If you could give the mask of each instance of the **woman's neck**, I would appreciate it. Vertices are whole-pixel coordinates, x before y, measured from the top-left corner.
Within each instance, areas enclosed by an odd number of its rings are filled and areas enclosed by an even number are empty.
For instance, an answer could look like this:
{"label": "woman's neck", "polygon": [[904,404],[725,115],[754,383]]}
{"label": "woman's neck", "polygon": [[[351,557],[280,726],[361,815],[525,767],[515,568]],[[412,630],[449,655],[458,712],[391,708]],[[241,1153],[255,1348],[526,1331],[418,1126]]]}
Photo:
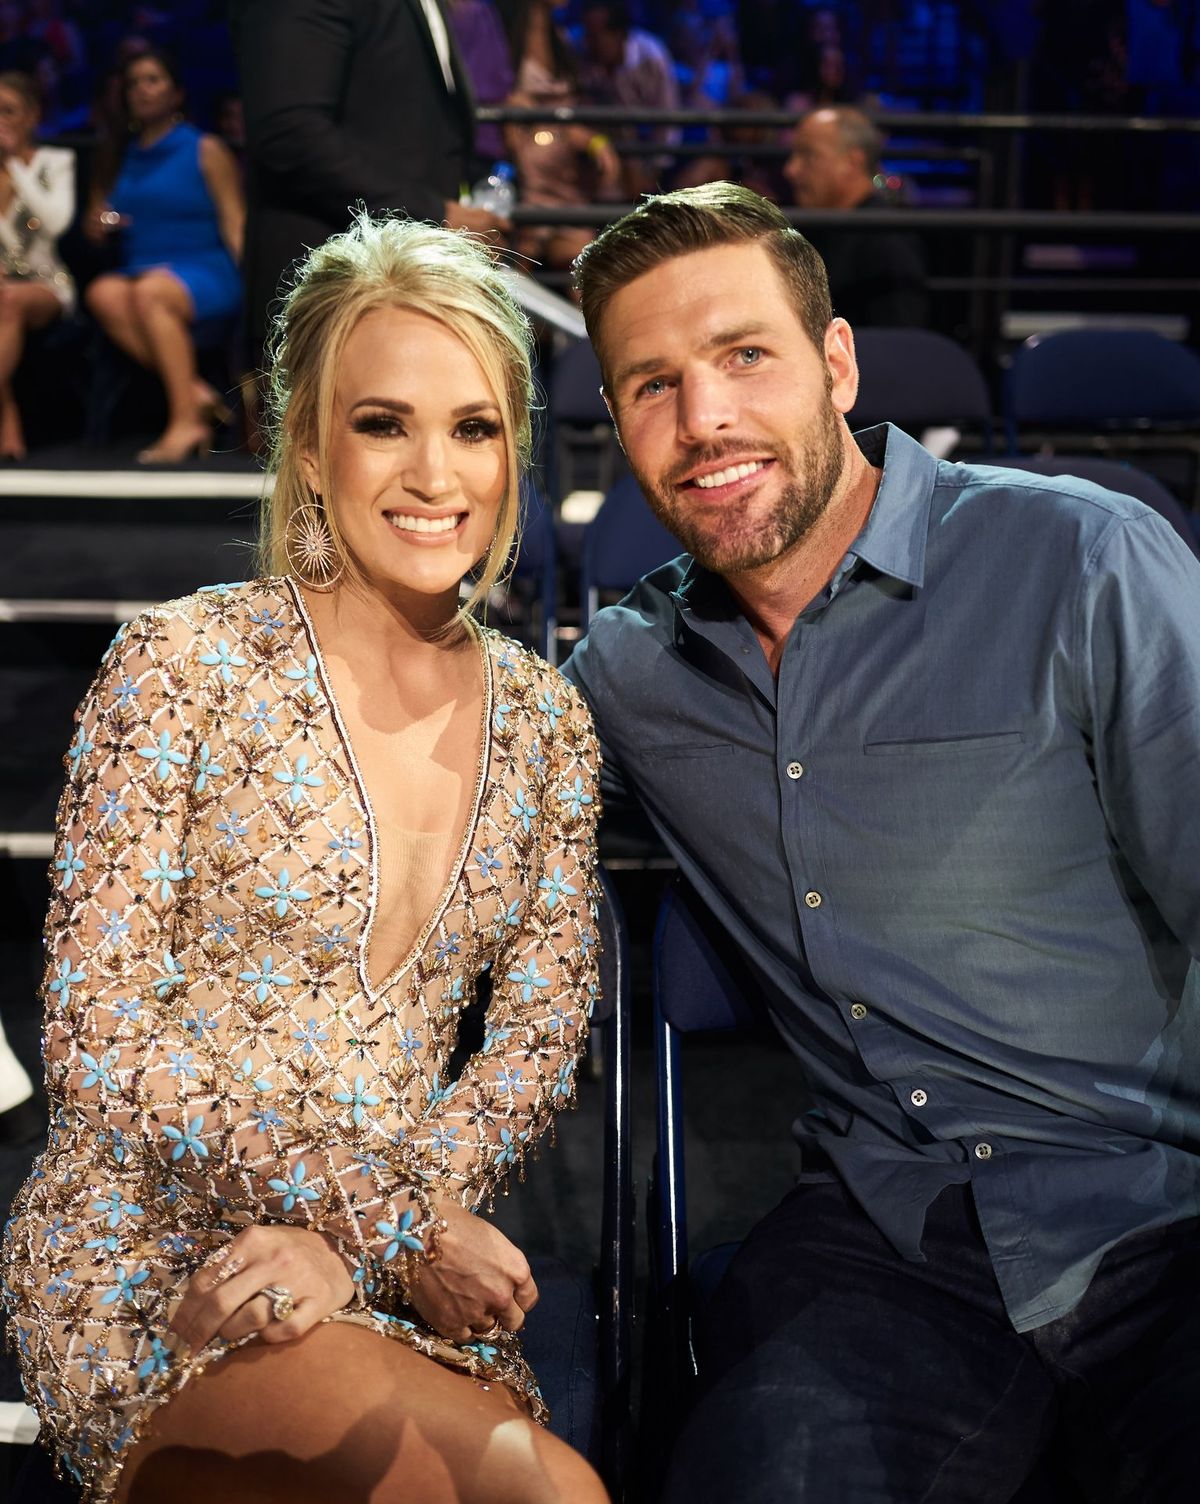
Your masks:
{"label": "woman's neck", "polygon": [[178,117],[172,116],[163,120],[149,123],[143,126],[138,136],[138,143],[143,148],[149,148],[165,137],[179,122]]}
{"label": "woman's neck", "polygon": [[458,591],[441,596],[391,596],[359,582],[347,582],[326,593],[301,587],[305,604],[321,638],[323,650],[352,663],[363,661],[378,665],[399,661],[409,666],[434,663],[450,652],[460,651],[467,639],[466,630],[456,623]]}

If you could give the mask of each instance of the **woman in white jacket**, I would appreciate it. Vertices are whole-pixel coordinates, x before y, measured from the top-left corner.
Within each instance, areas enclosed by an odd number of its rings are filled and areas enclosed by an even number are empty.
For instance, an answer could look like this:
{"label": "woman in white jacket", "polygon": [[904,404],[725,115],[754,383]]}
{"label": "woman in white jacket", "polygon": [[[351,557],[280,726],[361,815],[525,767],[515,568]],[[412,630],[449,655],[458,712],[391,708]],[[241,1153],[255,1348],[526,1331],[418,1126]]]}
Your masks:
{"label": "woman in white jacket", "polygon": [[70,150],[33,144],[40,113],[37,86],[28,75],[13,71],[0,73],[0,461],[20,460],[26,455],[23,428],[11,381],[22,355],[27,331],[43,328],[75,306],[75,285],[57,253],[57,239],[71,222],[75,211],[75,157]]}

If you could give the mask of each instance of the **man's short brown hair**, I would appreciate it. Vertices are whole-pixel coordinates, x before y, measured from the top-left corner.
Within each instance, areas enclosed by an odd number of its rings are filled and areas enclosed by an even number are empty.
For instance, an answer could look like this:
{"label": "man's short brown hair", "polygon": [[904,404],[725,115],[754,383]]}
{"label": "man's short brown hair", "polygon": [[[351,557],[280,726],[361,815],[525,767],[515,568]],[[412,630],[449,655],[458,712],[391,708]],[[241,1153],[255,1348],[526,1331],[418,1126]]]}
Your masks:
{"label": "man's short brown hair", "polygon": [[802,326],[818,350],[823,349],[825,332],[832,316],[828,279],[824,262],[809,241],[794,229],[776,206],[747,188],[729,182],[719,181],[651,197],[607,228],[575,258],[574,276],[588,333],[603,368],[605,361],[600,334],[603,312],[611,296],[639,277],[674,258],[721,245],[762,242],[778,269]]}

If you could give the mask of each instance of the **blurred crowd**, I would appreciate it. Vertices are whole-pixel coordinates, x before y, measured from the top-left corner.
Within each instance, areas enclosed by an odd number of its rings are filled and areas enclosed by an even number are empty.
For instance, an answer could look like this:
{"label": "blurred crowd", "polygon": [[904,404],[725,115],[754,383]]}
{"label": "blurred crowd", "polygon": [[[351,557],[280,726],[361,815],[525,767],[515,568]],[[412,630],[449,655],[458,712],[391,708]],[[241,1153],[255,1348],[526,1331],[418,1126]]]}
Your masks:
{"label": "blurred crowd", "polygon": [[[502,161],[525,208],[626,202],[647,191],[731,177],[784,204],[822,210],[885,206],[906,198],[904,178],[882,164],[885,143],[868,118],[879,109],[976,109],[1024,104],[1051,110],[1128,113],[1155,106],[1200,113],[1196,95],[1200,24],[1168,36],[1174,9],[1143,0],[839,0],[677,0],[570,0],[428,0],[426,19],[453,34],[453,67],[463,69],[476,103],[547,111],[514,125],[481,124],[472,161],[461,163],[464,186]],[[0,459],[21,460],[27,445],[14,379],[30,338],[75,318],[158,379],[165,399],[164,429],[140,456],[147,462],[177,460],[206,445],[224,406],[197,350],[242,347],[216,378],[219,387],[257,363],[269,294],[255,291],[255,269],[244,260],[247,179],[252,201],[273,168],[247,159],[247,111],[254,105],[250,76],[235,60],[238,17],[256,6],[227,0],[175,0],[147,6],[104,0],[0,1]],[[843,234],[823,244],[843,312],[876,323],[920,323],[926,317],[921,249],[914,238]],[[1053,169],[1038,158],[1026,171],[1045,207],[1131,207],[1156,185],[1141,176],[1130,200],[1113,205],[1113,174],[1067,140]],[[564,123],[557,109],[582,103],[639,110],[786,110],[793,126],[657,125]],[[505,229],[506,244],[545,271],[563,273],[592,232],[583,226],[523,224]],[[493,230],[499,220],[457,208],[458,190],[440,183],[429,204],[385,198],[387,207]],[[377,208],[360,186],[335,180],[330,191],[340,208],[355,198]],[[259,280],[273,290],[287,259],[279,252]],[[999,97],[997,80],[1018,81],[1021,97]],[[455,93],[450,53],[442,51],[447,91]],[[855,298],[854,279],[873,286],[870,301]],[[899,286],[875,286],[889,264]],[[244,322],[242,283],[249,284],[249,326]],[[409,145],[392,131],[388,152]],[[1014,68],[990,65],[1001,54]]]}

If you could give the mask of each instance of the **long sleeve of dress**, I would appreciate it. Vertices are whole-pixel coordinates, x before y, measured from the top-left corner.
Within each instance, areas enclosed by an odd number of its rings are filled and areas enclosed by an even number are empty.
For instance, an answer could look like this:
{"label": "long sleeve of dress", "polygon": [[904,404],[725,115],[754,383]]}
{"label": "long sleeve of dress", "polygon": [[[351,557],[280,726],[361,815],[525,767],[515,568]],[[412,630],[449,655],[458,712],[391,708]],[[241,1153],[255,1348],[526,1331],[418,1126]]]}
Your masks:
{"label": "long sleeve of dress", "polygon": [[53,239],[63,234],[72,222],[75,212],[75,158],[73,152],[63,149],[41,152],[41,162],[27,164],[14,157],[7,159],[6,167],[17,194],[32,216],[40,220],[42,231]]}
{"label": "long sleeve of dress", "polygon": [[[586,1043],[589,1014],[598,986],[595,830],[598,812],[599,754],[589,715],[577,691],[554,674],[533,691],[551,729],[540,754],[546,759],[541,779],[517,790],[508,816],[535,836],[529,893],[496,920],[501,943],[493,966],[492,991],[483,1045],[468,1061],[456,1083],[431,1088],[427,1113],[413,1137],[439,1179],[449,1180],[468,1207],[479,1206],[524,1157],[557,1110],[573,1098],[575,1064]],[[473,858],[478,867],[501,858],[484,849]]]}
{"label": "long sleeve of dress", "polygon": [[[386,1161],[356,1155],[307,1120],[264,1113],[272,1083],[259,1077],[250,1049],[228,1034],[235,1011],[219,977],[189,976],[174,960],[173,934],[186,906],[203,904],[204,895],[191,890],[189,806],[219,770],[208,742],[203,687],[172,643],[175,619],[151,612],[120,633],[81,709],[69,754],[53,869],[54,895],[46,932],[47,1084],[51,1096],[128,1155],[158,1157],[168,1180],[208,1205],[211,1217],[231,1224],[288,1220],[335,1235],[349,1263],[363,1267],[368,1257],[400,1263],[432,1252],[433,1213],[418,1174],[404,1175],[404,1146]],[[266,1003],[289,978],[287,953],[247,959],[237,976],[248,997]]]}

